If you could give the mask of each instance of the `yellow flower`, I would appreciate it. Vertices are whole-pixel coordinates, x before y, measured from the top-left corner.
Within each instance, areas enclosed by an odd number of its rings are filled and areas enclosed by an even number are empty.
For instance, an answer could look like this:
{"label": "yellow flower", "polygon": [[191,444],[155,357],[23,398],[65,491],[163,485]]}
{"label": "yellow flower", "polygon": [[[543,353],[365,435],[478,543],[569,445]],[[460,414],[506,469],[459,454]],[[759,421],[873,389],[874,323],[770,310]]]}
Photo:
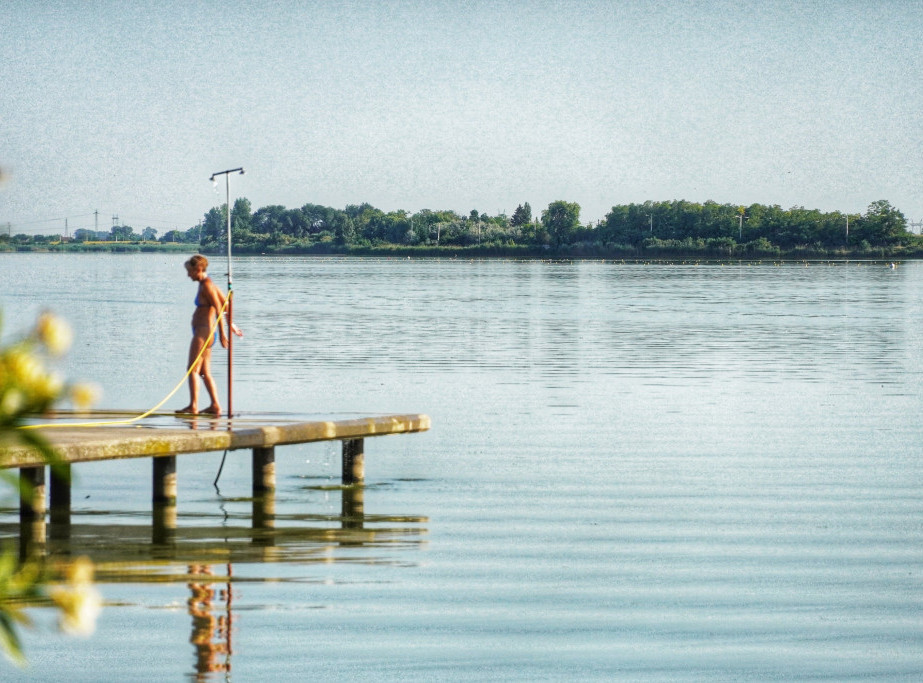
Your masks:
{"label": "yellow flower", "polygon": [[68,634],[87,637],[94,632],[97,618],[102,609],[102,599],[92,582],[94,568],[92,562],[87,557],[80,557],[71,564],[67,571],[68,585],[58,586],[48,591],[52,600],[62,611],[59,621],[60,629]]}
{"label": "yellow flower", "polygon": [[18,414],[23,408],[25,404],[25,397],[21,391],[13,386],[0,393],[0,416]]}
{"label": "yellow flower", "polygon": [[43,373],[42,365],[36,357],[25,349],[25,348],[11,348],[5,356],[5,364],[8,368],[11,380],[24,387],[28,388],[39,381]]}
{"label": "yellow flower", "polygon": [[38,378],[32,386],[33,391],[39,400],[51,400],[57,397],[61,392],[63,388],[63,382],[59,375],[50,373],[45,374]]}
{"label": "yellow flower", "polygon": [[101,390],[98,385],[90,383],[82,383],[74,385],[71,389],[70,396],[71,400],[76,408],[81,410],[88,409],[98,402],[101,395]]}
{"label": "yellow flower", "polygon": [[72,333],[70,327],[64,320],[46,312],[41,315],[37,323],[36,332],[39,339],[52,355],[59,356],[65,353],[70,347],[72,340]]}

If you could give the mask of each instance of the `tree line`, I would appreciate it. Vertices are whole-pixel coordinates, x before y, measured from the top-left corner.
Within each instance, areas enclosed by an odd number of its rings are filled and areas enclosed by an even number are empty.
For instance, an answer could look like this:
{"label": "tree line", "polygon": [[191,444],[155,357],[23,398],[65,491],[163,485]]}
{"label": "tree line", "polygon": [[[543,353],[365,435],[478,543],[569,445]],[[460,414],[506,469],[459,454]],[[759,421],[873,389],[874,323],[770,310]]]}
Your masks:
{"label": "tree line", "polygon": [[[873,201],[862,215],[755,204],[748,206],[679,200],[617,205],[597,223],[581,223],[579,204],[561,200],[552,202],[536,216],[528,202],[518,205],[511,217],[503,213],[492,216],[475,210],[463,215],[451,210],[383,211],[367,203],[336,208],[309,203],[295,209],[273,204],[254,211],[248,198],[237,198],[231,209],[231,231],[235,251],[242,253],[354,252],[389,249],[441,251],[478,248],[485,253],[545,253],[550,251],[568,255],[664,255],[694,252],[720,256],[768,256],[803,251],[825,254],[883,251],[923,251],[923,239],[908,232],[906,217],[886,200]],[[227,240],[227,206],[211,207],[199,225],[183,231],[174,229],[159,238],[149,226],[137,235],[130,226],[118,226],[101,236],[111,242],[149,242],[193,244],[205,252],[219,249]],[[22,244],[53,241],[53,237],[0,234],[0,243]],[[90,231],[76,230],[73,240],[77,242],[101,238]]]}
{"label": "tree line", "polygon": [[[874,201],[863,214],[848,214],[795,207],[788,209],[757,204],[744,206],[712,202],[696,203],[683,200],[616,205],[600,222],[581,224],[579,203],[555,201],[535,217],[528,202],[518,205],[511,217],[502,213],[492,216],[473,210],[466,215],[447,210],[383,211],[367,203],[339,209],[310,203],[292,210],[275,204],[253,211],[247,198],[236,199],[231,211],[231,231],[235,247],[257,252],[326,244],[335,247],[371,247],[391,245],[405,247],[524,247],[557,250],[717,249],[729,252],[771,252],[807,248],[832,251],[917,246],[920,238],[908,232],[905,215],[885,200]],[[203,219],[201,245],[216,246],[226,239],[227,225],[226,206],[212,208]]]}

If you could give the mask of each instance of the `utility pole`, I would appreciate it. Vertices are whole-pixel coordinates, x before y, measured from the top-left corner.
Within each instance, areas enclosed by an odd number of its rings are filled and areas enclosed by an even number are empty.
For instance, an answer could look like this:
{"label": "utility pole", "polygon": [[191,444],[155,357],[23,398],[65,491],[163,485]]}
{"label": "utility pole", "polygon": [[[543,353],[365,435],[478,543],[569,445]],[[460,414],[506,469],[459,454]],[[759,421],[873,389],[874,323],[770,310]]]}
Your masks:
{"label": "utility pole", "polygon": [[97,209],[95,212],[94,210],[94,240],[98,239],[97,238],[98,232],[98,217],[99,213]]}

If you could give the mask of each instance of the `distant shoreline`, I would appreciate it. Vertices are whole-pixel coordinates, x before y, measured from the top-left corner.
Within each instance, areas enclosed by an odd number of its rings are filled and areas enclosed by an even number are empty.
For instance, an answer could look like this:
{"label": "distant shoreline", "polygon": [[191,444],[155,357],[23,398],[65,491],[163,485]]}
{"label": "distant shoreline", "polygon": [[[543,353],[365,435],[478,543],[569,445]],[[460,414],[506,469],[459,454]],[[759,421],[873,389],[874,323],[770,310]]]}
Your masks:
{"label": "distant shoreline", "polygon": [[[261,251],[235,247],[234,256],[315,256],[471,259],[509,258],[527,260],[605,260],[646,262],[688,260],[699,261],[754,261],[777,260],[785,261],[852,260],[871,261],[914,260],[923,258],[923,249],[900,247],[877,247],[865,250],[799,248],[788,250],[775,249],[763,251],[702,249],[688,250],[669,248],[631,248],[592,246],[571,246],[564,248],[546,248],[489,245],[464,247],[412,246],[387,245],[383,246],[355,246],[345,247],[323,242],[306,247],[302,246]],[[37,245],[0,245],[0,255],[20,253],[77,254],[111,253],[118,254],[157,253],[222,255],[227,252],[220,249],[187,243],[171,243],[143,242],[121,243],[96,242],[92,243],[57,243]]]}

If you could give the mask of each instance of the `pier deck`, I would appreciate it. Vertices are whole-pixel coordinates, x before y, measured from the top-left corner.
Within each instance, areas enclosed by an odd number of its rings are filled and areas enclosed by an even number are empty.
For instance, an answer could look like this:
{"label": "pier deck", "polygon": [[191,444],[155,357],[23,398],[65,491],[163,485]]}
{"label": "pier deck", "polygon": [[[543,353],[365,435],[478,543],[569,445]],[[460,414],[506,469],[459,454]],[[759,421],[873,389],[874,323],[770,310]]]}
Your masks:
{"label": "pier deck", "polygon": [[[275,490],[275,446],[325,441],[342,441],[342,481],[346,486],[364,481],[364,438],[425,431],[431,426],[429,417],[422,414],[359,416],[352,415],[314,416],[291,414],[236,414],[231,418],[224,416],[156,414],[130,425],[104,424],[84,426],[88,422],[109,422],[128,417],[129,413],[96,412],[90,416],[61,412],[42,419],[42,424],[74,425],[37,429],[54,447],[61,465],[52,472],[50,497],[52,520],[68,520],[70,508],[70,467],[77,463],[116,459],[151,457],[153,462],[152,497],[156,516],[166,508],[175,508],[177,492],[176,459],[178,455],[245,449],[252,449],[254,498]],[[37,450],[18,444],[0,443],[0,469],[19,468],[21,482],[20,519],[22,525],[38,524],[43,528],[46,509],[46,462]]]}

